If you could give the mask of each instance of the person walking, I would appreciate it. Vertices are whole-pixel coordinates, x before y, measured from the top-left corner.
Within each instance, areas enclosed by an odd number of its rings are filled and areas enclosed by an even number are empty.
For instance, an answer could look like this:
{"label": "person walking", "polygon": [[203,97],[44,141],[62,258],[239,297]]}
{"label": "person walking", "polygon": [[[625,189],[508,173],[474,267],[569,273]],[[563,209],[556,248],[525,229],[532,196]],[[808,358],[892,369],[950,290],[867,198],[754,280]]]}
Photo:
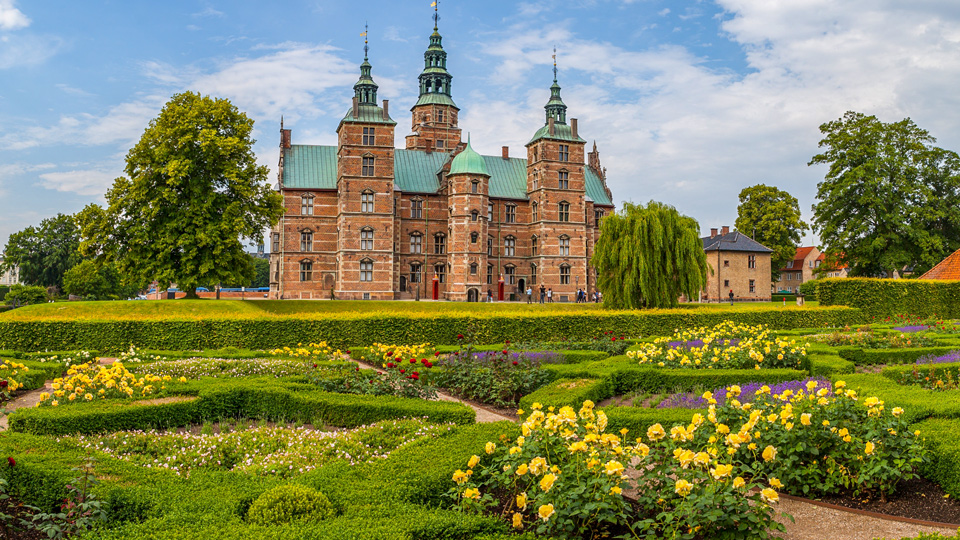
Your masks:
{"label": "person walking", "polygon": [[544,304],[546,294],[546,290],[544,286],[544,285],[541,284],[539,291],[539,302],[540,304]]}
{"label": "person walking", "polygon": [[552,288],[548,288],[547,293],[547,297],[548,303],[552,303],[553,301],[553,295]]}
{"label": "person walking", "polygon": [[733,306],[734,304],[734,293],[732,289],[729,292],[728,296],[730,301],[730,305]]}
{"label": "person walking", "polygon": [[526,290],[527,301],[528,305],[532,303],[532,294],[533,294],[532,290],[533,289],[528,286]]}

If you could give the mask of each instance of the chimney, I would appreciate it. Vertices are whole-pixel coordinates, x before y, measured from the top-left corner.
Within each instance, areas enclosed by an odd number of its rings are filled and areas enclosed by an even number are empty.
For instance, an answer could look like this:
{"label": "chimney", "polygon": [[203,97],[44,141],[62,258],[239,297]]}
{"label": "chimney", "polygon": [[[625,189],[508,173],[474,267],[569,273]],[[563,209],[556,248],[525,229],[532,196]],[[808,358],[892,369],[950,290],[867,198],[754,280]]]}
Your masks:
{"label": "chimney", "polygon": [[359,102],[358,97],[355,96],[353,99],[352,106],[352,115],[355,120],[359,117]]}
{"label": "chimney", "polygon": [[431,153],[433,149],[433,141],[428,139],[425,141],[426,145],[426,151],[427,153]]}
{"label": "chimney", "polygon": [[729,234],[730,230],[729,226],[723,226],[721,232],[722,235],[726,235]]}
{"label": "chimney", "polygon": [[710,231],[710,238],[715,238],[718,234],[718,229],[716,228],[711,228]]}
{"label": "chimney", "polygon": [[389,105],[389,100],[384,99],[383,102],[383,118],[384,122],[389,120],[389,115],[388,111]]}
{"label": "chimney", "polygon": [[555,134],[555,122],[553,117],[548,118],[548,134],[552,136]]}
{"label": "chimney", "polygon": [[509,147],[507,146],[502,146],[502,159],[509,159]]}
{"label": "chimney", "polygon": [[292,129],[281,129],[281,147],[287,149],[291,148],[291,140],[292,138],[291,133]]}
{"label": "chimney", "polygon": [[571,126],[572,136],[574,139],[578,138],[578,120],[575,118],[571,118]]}

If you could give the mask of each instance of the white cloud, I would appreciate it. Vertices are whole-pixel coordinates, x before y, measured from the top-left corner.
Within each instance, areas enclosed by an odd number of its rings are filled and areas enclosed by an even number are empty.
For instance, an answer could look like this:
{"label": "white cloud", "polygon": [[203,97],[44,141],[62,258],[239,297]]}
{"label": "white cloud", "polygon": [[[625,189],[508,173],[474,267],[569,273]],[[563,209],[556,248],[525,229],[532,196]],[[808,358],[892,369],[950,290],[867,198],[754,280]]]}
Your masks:
{"label": "white cloud", "polygon": [[68,192],[86,196],[92,196],[103,195],[112,184],[114,179],[122,175],[122,169],[119,168],[115,170],[95,169],[45,173],[40,175],[41,185],[46,188],[62,192]]}
{"label": "white cloud", "polygon": [[7,69],[15,67],[36,65],[43,62],[55,54],[63,45],[63,40],[55,36],[46,36],[27,34],[0,35],[0,69]]}
{"label": "white cloud", "polygon": [[209,17],[217,17],[221,18],[226,15],[222,12],[217,10],[211,7],[207,7],[199,12],[197,12],[192,14],[191,16],[196,18]]}
{"label": "white cloud", "polygon": [[0,30],[14,30],[28,27],[31,23],[30,19],[17,8],[15,0],[0,0]]}

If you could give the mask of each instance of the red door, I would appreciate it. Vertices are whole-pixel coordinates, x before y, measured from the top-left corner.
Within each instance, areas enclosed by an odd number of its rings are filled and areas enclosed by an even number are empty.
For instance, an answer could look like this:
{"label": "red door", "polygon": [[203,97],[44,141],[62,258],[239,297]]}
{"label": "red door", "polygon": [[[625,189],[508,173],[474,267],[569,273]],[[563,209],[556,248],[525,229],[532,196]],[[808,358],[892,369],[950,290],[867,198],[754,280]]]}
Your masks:
{"label": "red door", "polygon": [[432,296],[433,300],[438,300],[439,298],[439,280],[438,276],[435,275],[433,278],[433,291]]}
{"label": "red door", "polygon": [[503,301],[504,299],[504,281],[502,275],[501,275],[498,281],[498,301]]}

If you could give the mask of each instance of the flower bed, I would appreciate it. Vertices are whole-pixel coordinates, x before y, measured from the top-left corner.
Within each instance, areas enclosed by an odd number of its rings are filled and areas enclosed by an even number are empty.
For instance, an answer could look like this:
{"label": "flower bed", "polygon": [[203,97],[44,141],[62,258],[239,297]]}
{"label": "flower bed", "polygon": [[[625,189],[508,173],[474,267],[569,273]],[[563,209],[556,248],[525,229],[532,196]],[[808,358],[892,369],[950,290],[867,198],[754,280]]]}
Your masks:
{"label": "flower bed", "polygon": [[[832,382],[822,377],[788,381],[770,385],[760,382],[752,382],[736,386],[741,390],[736,399],[742,404],[751,403],[756,399],[759,393],[769,393],[774,396],[780,395],[784,392],[790,390],[791,396],[803,390],[814,391],[823,388],[828,390],[827,395],[831,395]],[[655,406],[659,409],[672,408],[706,409],[712,404],[725,405],[728,397],[727,387],[723,387],[702,393],[694,392],[677,393],[666,396]]]}
{"label": "flower bed", "polygon": [[700,328],[679,332],[668,338],[659,338],[653,343],[642,344],[637,350],[627,352],[628,357],[638,360],[641,365],[647,364],[671,368],[717,369],[772,368],[800,368],[807,351],[807,345],[790,339],[770,336],[770,330],[763,326],[749,326],[726,322],[711,328]]}
{"label": "flower bed", "polygon": [[[229,378],[234,377],[257,376],[285,377],[306,375],[319,366],[316,362],[302,360],[278,358],[248,359],[188,358],[184,359],[159,361],[133,367],[132,372],[149,374],[160,377],[196,379],[202,377],[212,377]],[[325,362],[326,365],[334,365],[330,362]],[[339,363],[340,368],[346,363]]]}
{"label": "flower bed", "polygon": [[[166,389],[166,383],[174,380],[169,376],[161,377],[149,374],[139,377],[130,372],[118,361],[108,366],[92,365],[87,363],[72,366],[68,369],[65,377],[54,379],[51,385],[53,393],[41,393],[37,406],[56,406],[74,402],[110,399],[135,399],[158,395]],[[185,378],[181,377],[178,382],[186,382]]]}

